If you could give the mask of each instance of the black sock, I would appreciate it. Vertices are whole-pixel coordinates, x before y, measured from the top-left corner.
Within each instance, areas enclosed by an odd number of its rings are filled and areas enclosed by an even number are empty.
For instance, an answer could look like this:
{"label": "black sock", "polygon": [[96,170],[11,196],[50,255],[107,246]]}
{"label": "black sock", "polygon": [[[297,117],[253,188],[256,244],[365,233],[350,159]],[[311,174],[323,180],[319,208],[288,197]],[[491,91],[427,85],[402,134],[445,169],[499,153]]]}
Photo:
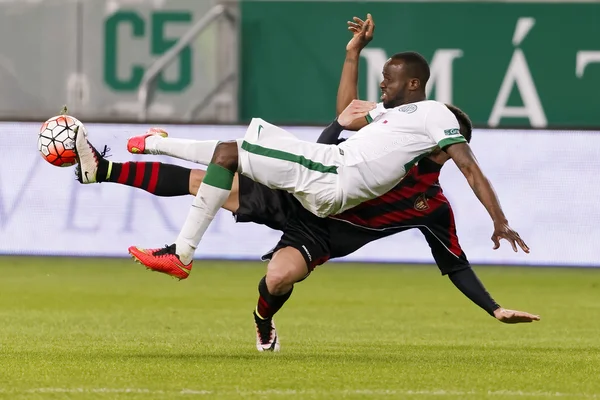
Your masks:
{"label": "black sock", "polygon": [[116,163],[101,159],[98,166],[97,178],[98,182],[113,182],[139,188],[158,196],[168,197],[185,195],[189,195],[189,182],[191,170],[177,165],[165,164],[158,162],[136,162]]}
{"label": "black sock", "polygon": [[290,291],[282,295],[277,296],[269,293],[266,282],[266,276],[261,279],[258,286],[259,296],[256,311],[259,317],[263,319],[267,319],[272,318],[274,314],[278,312],[284,304],[290,297],[293,290],[293,286]]}

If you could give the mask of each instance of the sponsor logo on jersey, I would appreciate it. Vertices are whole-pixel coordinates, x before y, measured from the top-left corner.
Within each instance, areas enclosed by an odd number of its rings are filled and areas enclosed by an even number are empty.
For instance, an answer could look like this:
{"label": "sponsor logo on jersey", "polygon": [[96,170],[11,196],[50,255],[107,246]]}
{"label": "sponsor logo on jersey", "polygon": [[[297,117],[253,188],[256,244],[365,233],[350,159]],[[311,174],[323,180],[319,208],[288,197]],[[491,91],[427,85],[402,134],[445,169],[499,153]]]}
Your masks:
{"label": "sponsor logo on jersey", "polygon": [[403,112],[409,114],[415,112],[417,109],[417,105],[413,104],[407,104],[409,105],[405,105],[398,108],[398,111]]}
{"label": "sponsor logo on jersey", "polygon": [[451,128],[453,129],[448,129],[444,130],[444,134],[449,136],[453,135],[457,135],[460,134],[460,130],[456,128]]}
{"label": "sponsor logo on jersey", "polygon": [[430,208],[425,194],[422,194],[415,200],[414,207],[417,211],[424,211]]}

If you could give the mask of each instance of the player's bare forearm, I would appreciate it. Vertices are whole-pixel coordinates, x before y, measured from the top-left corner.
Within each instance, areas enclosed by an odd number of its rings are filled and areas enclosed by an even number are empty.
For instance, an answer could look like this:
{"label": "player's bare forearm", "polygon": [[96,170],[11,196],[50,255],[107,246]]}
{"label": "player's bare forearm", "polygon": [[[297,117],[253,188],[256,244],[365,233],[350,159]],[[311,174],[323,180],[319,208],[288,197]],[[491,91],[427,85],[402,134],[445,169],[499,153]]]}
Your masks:
{"label": "player's bare forearm", "polygon": [[[358,83],[358,79],[359,51],[351,50],[346,53],[338,90],[336,106],[336,114],[338,117],[353,100],[358,99],[358,91],[357,87]],[[354,131],[358,130],[367,124],[366,119],[362,118],[354,121],[349,125],[345,127],[345,129]]]}
{"label": "player's bare forearm", "polygon": [[341,114],[344,109],[349,105],[351,101],[358,98],[358,91],[357,87],[358,83],[358,72],[359,58],[360,54],[359,51],[352,50],[346,52],[346,57],[344,61],[342,72],[337,94],[336,109],[336,115]]}
{"label": "player's bare forearm", "polygon": [[485,177],[477,164],[467,167],[470,174],[470,178],[468,178],[469,183],[479,200],[486,208],[494,223],[507,223],[507,220],[502,210],[497,196],[489,180]]}
{"label": "player's bare forearm", "polygon": [[485,207],[495,224],[506,224],[507,220],[502,210],[497,196],[490,182],[481,170],[477,161],[468,144],[464,143],[459,143],[448,146],[445,150],[450,156],[466,178],[473,191],[479,200]]}
{"label": "player's bare forearm", "polygon": [[454,161],[464,175],[476,195],[480,201],[485,207],[490,215],[494,223],[494,232],[491,238],[494,244],[493,250],[500,248],[500,239],[506,239],[511,245],[514,252],[517,252],[519,247],[526,253],[530,252],[529,248],[517,232],[510,227],[506,218],[500,206],[499,201],[491,184],[481,170],[470,148],[467,143],[457,143],[449,146],[444,149],[447,153]]}

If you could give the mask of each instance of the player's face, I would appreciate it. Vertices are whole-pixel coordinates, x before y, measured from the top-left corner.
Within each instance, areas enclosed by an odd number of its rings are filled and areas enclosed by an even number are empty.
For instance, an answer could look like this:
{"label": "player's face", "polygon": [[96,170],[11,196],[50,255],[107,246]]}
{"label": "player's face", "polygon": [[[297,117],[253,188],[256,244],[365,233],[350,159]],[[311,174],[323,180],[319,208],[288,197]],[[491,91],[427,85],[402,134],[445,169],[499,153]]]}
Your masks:
{"label": "player's face", "polygon": [[383,70],[383,79],[380,84],[380,88],[382,93],[381,100],[385,108],[391,108],[399,106],[405,103],[407,98],[409,78],[407,78],[403,61],[390,59],[385,64]]}

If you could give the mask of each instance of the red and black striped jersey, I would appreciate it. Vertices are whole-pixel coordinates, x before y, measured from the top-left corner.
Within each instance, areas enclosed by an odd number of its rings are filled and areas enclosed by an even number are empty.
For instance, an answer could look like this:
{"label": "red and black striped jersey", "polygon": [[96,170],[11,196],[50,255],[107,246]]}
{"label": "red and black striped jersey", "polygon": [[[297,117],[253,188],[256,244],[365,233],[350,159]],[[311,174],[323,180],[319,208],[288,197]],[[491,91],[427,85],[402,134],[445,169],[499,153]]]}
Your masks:
{"label": "red and black striped jersey", "polygon": [[427,158],[423,158],[409,172],[400,183],[384,195],[360,204],[332,218],[340,219],[365,228],[380,230],[386,229],[403,228],[413,225],[421,225],[423,218],[443,209],[448,210],[449,203],[443,192],[439,182],[439,177],[442,165],[438,164]]}

